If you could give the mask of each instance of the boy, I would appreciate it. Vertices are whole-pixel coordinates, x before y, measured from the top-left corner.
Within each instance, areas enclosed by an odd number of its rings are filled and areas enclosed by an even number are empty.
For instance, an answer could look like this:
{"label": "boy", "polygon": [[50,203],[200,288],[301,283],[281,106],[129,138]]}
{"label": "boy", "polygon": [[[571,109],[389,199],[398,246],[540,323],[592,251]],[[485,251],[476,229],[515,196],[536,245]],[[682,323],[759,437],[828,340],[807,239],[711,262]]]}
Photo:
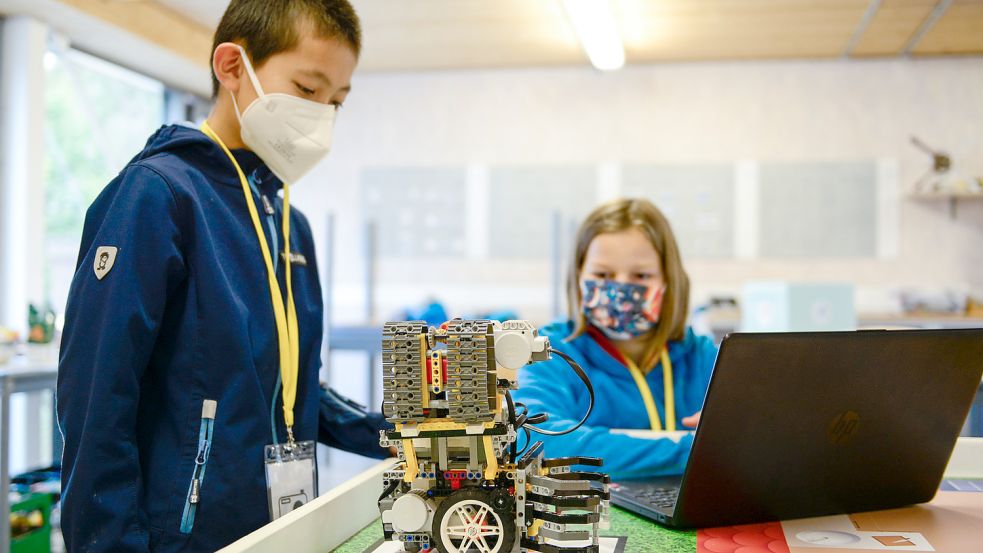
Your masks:
{"label": "boy", "polygon": [[232,0],[217,29],[212,54],[214,109],[200,129],[181,125],[162,127],[94,202],[87,213],[77,270],[71,289],[62,344],[58,390],[58,416],[65,440],[62,527],[69,551],[214,551],[267,523],[276,514],[268,503],[268,487],[280,494],[265,462],[268,452],[308,451],[318,434],[322,301],[311,233],[305,217],[289,208],[289,187],[328,152],[335,113],[347,96],[360,49],[360,23],[348,0]]}

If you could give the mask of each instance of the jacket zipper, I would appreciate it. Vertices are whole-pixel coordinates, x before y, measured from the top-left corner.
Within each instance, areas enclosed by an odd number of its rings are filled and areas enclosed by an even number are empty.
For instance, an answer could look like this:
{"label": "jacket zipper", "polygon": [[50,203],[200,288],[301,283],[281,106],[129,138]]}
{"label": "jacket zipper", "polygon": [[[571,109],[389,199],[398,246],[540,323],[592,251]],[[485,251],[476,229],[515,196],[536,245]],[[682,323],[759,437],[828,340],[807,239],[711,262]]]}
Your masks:
{"label": "jacket zipper", "polygon": [[193,528],[197,509],[201,499],[201,491],[208,459],[210,454],[213,436],[215,415],[217,408],[217,402],[213,400],[203,400],[198,447],[195,459],[195,465],[187,496],[181,523],[180,531],[185,534],[190,534]]}
{"label": "jacket zipper", "polygon": [[259,190],[250,178],[249,183],[254,195],[260,199],[266,216],[267,225],[270,233],[270,239],[272,244],[271,255],[274,268],[274,274],[278,273],[278,263],[280,255],[279,248],[279,238],[277,232],[276,218],[275,217],[276,211],[271,201],[263,194]]}

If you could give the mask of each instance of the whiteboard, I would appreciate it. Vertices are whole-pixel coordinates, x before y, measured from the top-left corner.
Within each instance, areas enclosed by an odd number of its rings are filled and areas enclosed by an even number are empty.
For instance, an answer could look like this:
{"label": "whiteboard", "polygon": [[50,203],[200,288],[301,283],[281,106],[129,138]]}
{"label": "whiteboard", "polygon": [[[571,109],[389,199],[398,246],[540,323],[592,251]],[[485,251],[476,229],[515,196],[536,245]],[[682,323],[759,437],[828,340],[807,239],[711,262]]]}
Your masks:
{"label": "whiteboard", "polygon": [[761,257],[873,257],[877,255],[878,233],[878,177],[876,160],[863,161],[799,162],[761,162],[759,169],[759,252]]}
{"label": "whiteboard", "polygon": [[734,215],[735,169],[733,163],[716,163],[712,164],[627,164],[622,169],[621,193],[625,197],[635,197],[649,199],[662,211],[669,221],[684,258],[723,258],[734,257]]}
{"label": "whiteboard", "polygon": [[467,248],[465,207],[466,197],[466,169],[461,167],[370,167],[363,169],[360,177],[362,196],[362,220],[376,223],[376,250],[381,257],[463,257]]}
{"label": "whiteboard", "polygon": [[[582,165],[562,166],[493,167],[489,169],[489,215],[488,220],[489,254],[494,257],[545,259],[550,253],[552,218],[557,211],[564,220],[579,223],[597,204],[597,170],[594,166]],[[567,227],[563,226],[561,232],[567,232]]]}

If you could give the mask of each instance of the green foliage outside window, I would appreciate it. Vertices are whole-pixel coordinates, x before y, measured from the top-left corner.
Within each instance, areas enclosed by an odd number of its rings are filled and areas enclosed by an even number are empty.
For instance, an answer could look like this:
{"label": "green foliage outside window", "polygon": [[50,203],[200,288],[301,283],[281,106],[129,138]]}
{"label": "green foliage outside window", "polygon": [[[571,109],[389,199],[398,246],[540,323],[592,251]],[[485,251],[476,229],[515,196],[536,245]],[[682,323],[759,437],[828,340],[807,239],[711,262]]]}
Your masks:
{"label": "green foliage outside window", "polygon": [[80,238],[86,209],[106,185],[143,146],[147,138],[162,124],[164,111],[164,86],[156,81],[76,51],[49,53],[45,60],[45,165],[47,236],[51,238]]}

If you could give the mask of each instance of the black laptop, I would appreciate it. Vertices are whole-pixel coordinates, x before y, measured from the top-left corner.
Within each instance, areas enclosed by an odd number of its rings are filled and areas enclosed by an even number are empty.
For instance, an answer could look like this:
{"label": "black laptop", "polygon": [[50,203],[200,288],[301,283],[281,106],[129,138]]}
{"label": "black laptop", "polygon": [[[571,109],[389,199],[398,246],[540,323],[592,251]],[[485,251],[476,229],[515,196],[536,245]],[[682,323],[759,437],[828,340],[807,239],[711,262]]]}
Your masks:
{"label": "black laptop", "polygon": [[710,527],[893,508],[932,500],[983,376],[983,329],[803,333],[730,334],[722,342],[689,459],[683,477],[641,481],[622,481],[612,485],[612,503],[667,525],[679,527]]}

